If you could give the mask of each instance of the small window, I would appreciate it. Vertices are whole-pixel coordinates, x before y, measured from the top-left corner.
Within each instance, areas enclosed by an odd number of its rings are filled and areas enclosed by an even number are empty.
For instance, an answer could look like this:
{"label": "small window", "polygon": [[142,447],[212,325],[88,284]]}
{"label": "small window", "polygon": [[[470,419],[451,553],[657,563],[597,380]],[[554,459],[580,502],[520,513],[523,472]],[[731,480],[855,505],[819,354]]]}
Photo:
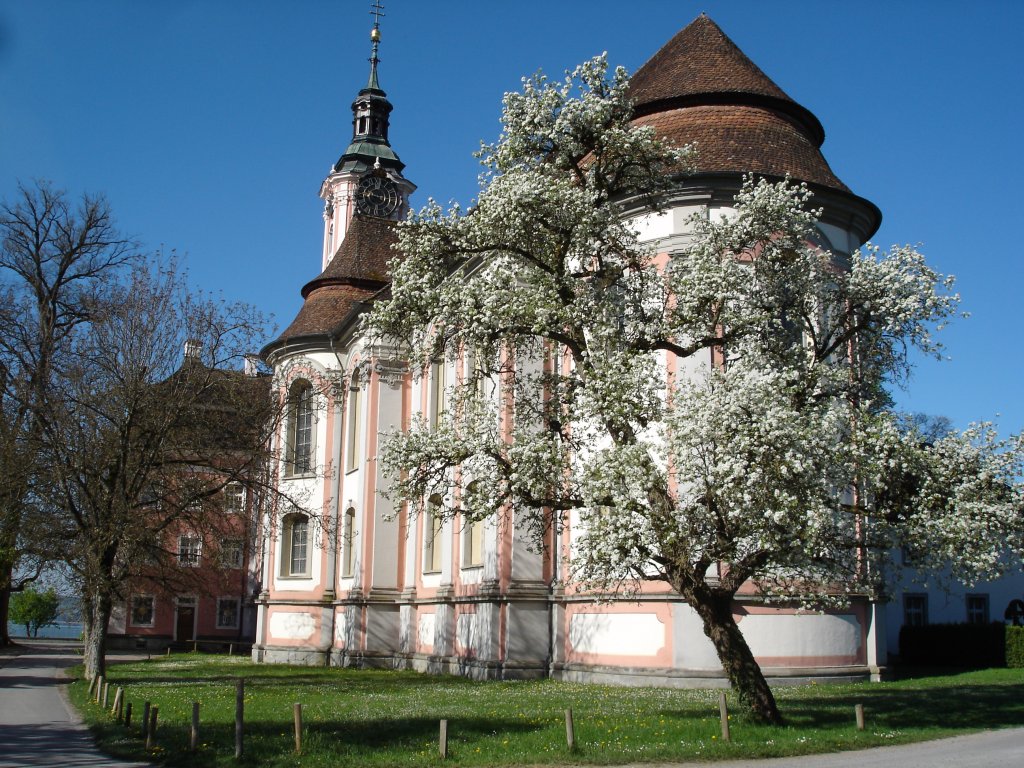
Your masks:
{"label": "small window", "polygon": [[288,466],[291,474],[306,474],[313,471],[314,439],[314,395],[312,385],[307,381],[298,381],[292,386],[289,396],[289,422],[288,426],[289,446]]}
{"label": "small window", "polygon": [[928,614],[927,595],[921,594],[905,594],[903,598],[904,618],[904,624],[908,626],[924,626],[928,624]]}
{"label": "small window", "polygon": [[309,519],[303,515],[294,514],[286,517],[284,523],[282,545],[281,576],[309,576]]}
{"label": "small window", "polygon": [[441,516],[441,498],[434,494],[427,503],[425,518],[423,522],[424,548],[423,569],[424,573],[436,573],[442,570],[442,538],[443,520]]}
{"label": "small window", "polygon": [[216,624],[216,628],[221,629],[237,629],[239,625],[240,611],[240,606],[238,598],[218,598],[217,603]]}
{"label": "small window", "polygon": [[230,482],[225,485],[223,492],[224,494],[224,508],[227,513],[234,514],[239,514],[245,511],[245,489],[241,482]]}
{"label": "small window", "polygon": [[987,594],[973,594],[966,596],[966,613],[967,623],[972,624],[989,624],[989,599]]}
{"label": "small window", "polygon": [[239,569],[243,567],[244,559],[244,554],[243,541],[240,539],[224,539],[221,544],[220,559],[222,567],[230,569]]}
{"label": "small window", "polygon": [[361,382],[358,373],[354,371],[351,377],[348,398],[346,453],[346,470],[350,471],[358,468],[359,456],[359,442],[361,423],[362,397]]}
{"label": "small window", "polygon": [[351,507],[345,511],[342,534],[342,577],[352,577],[354,573],[355,557],[355,509]]}
{"label": "small window", "polygon": [[180,535],[178,542],[178,562],[181,567],[198,567],[200,564],[201,550],[201,540],[198,536],[190,535]]}
{"label": "small window", "polygon": [[154,625],[155,621],[155,600],[153,596],[140,596],[132,597],[130,615],[130,625],[138,627],[150,627]]}

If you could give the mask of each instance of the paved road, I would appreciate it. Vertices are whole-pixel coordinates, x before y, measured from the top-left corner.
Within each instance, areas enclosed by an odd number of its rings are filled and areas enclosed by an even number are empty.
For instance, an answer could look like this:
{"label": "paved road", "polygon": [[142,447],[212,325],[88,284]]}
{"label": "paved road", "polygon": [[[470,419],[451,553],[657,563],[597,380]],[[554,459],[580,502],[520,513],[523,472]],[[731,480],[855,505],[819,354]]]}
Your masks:
{"label": "paved road", "polygon": [[1005,730],[986,732],[921,743],[836,753],[764,760],[749,760],[707,763],[642,764],[622,768],[894,768],[1009,768],[1013,766],[1024,766],[1024,727]]}
{"label": "paved road", "polygon": [[95,747],[88,731],[63,697],[60,687],[64,682],[63,670],[79,661],[73,643],[31,643],[20,656],[0,656],[0,768],[37,766],[77,768],[145,768],[145,764],[120,762],[102,755]]}

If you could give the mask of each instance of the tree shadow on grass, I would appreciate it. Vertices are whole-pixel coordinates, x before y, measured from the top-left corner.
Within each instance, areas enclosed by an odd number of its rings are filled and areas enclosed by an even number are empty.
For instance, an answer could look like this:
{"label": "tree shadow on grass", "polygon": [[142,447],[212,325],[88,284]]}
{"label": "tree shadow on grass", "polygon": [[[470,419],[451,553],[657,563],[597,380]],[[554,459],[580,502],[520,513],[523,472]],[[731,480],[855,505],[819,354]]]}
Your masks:
{"label": "tree shadow on grass", "polygon": [[[405,718],[390,720],[331,720],[306,723],[303,730],[303,754],[329,754],[336,765],[358,765],[361,761],[388,764],[387,753],[416,753],[424,750],[426,744],[436,751],[439,733],[439,720],[425,718]],[[175,723],[158,727],[156,756],[169,766],[213,766],[234,754],[234,724],[221,723],[200,725],[200,750],[194,753],[189,750],[190,734],[188,726]],[[293,747],[293,731],[289,722],[246,721],[245,725],[243,757],[237,765],[247,766],[287,763]],[[461,718],[449,721],[448,731],[454,757],[460,744],[490,737],[517,735],[543,730],[544,726],[527,724],[509,719]],[[134,727],[130,733],[121,725],[111,722],[94,725],[91,729],[107,750],[120,757],[146,759],[155,756],[145,751],[138,729]]]}

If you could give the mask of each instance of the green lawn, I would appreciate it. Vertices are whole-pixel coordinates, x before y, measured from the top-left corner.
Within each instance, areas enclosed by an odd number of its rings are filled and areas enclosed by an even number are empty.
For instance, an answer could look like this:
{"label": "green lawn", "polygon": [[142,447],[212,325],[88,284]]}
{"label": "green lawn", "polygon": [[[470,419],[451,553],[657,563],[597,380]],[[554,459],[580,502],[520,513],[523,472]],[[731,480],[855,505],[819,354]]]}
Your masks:
{"label": "green lawn", "polygon": [[[441,764],[437,751],[439,719],[449,720],[449,765],[467,766],[578,763],[615,765],[630,762],[701,760],[792,755],[902,743],[1024,723],[1024,669],[999,669],[912,678],[890,683],[783,687],[775,689],[787,726],[779,728],[752,725],[739,710],[731,717],[732,743],[721,742],[717,691],[613,687],[552,682],[480,683],[460,678],[397,672],[252,665],[245,658],[183,654],[136,663],[112,665],[109,670],[111,703],[115,686],[123,685],[135,711],[130,732],[86,699],[88,683],[75,681],[69,693],[95,732],[102,748],[114,755],[163,761],[166,765],[227,766],[425,766]],[[245,755],[240,764],[234,760],[234,681],[245,678]],[[156,747],[147,755],[137,725],[146,699],[160,708]],[[187,751],[192,701],[201,702],[200,748],[195,756]],[[292,716],[294,702],[303,703],[304,737],[302,757],[294,755]],[[571,706],[575,717],[577,750],[570,754],[566,749],[564,711]],[[854,704],[863,703],[868,727],[862,733],[855,729]]]}

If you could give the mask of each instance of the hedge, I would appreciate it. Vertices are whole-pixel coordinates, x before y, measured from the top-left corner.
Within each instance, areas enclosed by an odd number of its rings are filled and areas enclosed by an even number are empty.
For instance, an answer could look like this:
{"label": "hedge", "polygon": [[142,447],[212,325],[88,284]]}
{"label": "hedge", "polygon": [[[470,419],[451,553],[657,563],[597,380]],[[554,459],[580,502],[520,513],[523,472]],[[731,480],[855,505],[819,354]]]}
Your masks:
{"label": "hedge", "polygon": [[1005,651],[1006,665],[1009,667],[1024,667],[1024,627],[1018,626],[1006,626]]}
{"label": "hedge", "polygon": [[[901,628],[899,640],[901,664],[918,666],[999,667],[1007,665],[1011,642],[1009,630],[1024,628],[1006,627],[1001,621],[989,624],[935,624],[920,626],[905,625]],[[1014,646],[1020,659],[1019,666],[1024,666],[1024,634],[1014,633],[1014,642],[1019,644]]]}

